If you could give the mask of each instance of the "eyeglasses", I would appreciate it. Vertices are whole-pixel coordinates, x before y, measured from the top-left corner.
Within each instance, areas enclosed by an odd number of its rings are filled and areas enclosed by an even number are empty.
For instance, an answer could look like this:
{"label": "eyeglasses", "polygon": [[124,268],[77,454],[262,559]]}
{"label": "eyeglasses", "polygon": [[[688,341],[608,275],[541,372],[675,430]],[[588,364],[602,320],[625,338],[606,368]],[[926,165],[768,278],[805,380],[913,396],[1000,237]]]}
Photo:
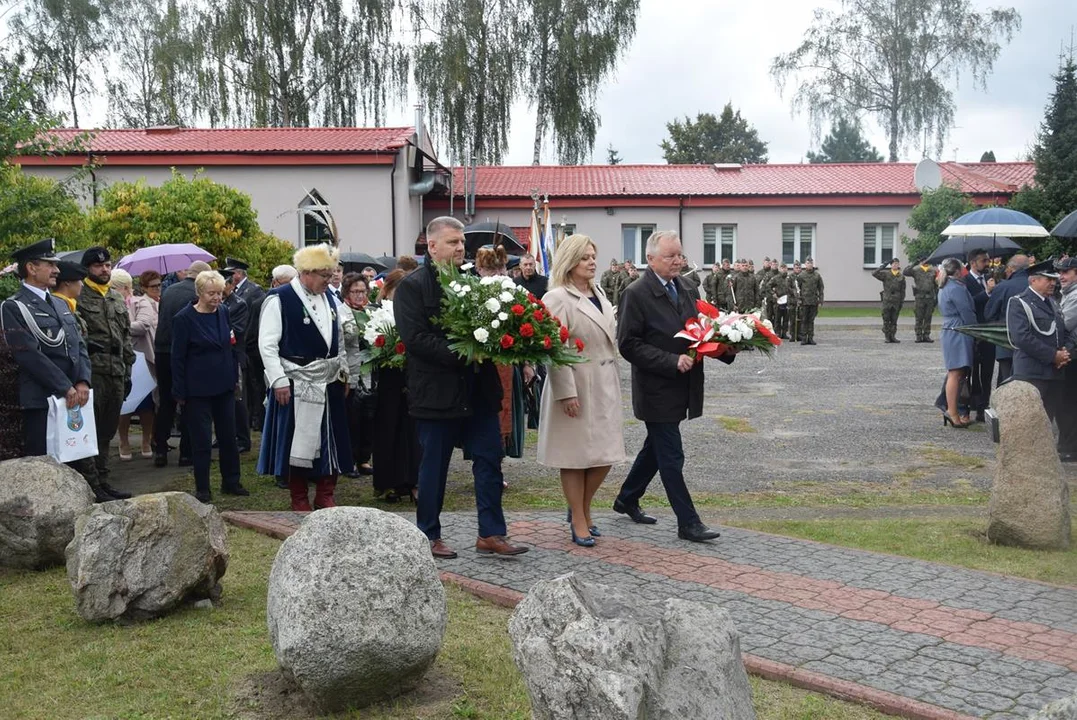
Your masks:
{"label": "eyeglasses", "polygon": [[351,295],[367,295],[369,291],[362,289],[356,288],[350,290],[348,294]]}
{"label": "eyeglasses", "polygon": [[331,279],[334,271],[310,271],[315,275],[323,279],[327,280]]}
{"label": "eyeglasses", "polygon": [[151,289],[160,288],[163,284],[159,282],[155,283],[151,283],[146,286],[147,289]]}

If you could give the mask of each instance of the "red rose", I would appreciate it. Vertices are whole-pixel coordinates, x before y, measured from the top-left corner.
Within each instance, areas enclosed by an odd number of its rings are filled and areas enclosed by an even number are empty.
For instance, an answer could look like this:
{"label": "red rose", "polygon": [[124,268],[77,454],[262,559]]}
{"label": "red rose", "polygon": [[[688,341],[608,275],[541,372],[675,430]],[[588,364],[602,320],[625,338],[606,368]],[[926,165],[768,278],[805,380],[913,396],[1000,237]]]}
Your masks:
{"label": "red rose", "polygon": [[522,337],[532,337],[534,334],[534,329],[532,323],[525,323],[520,327],[519,332]]}
{"label": "red rose", "polygon": [[373,342],[374,346],[379,348],[383,347],[386,343],[386,339],[384,335],[378,335]]}
{"label": "red rose", "polygon": [[559,334],[560,340],[563,343],[567,342],[569,336],[569,332],[567,328],[563,326],[561,326]]}
{"label": "red rose", "polygon": [[397,342],[394,348],[395,353],[399,355],[404,354],[405,350],[405,344],[402,342]]}
{"label": "red rose", "polygon": [[533,315],[536,322],[543,322],[545,319],[545,313],[540,309],[535,311]]}
{"label": "red rose", "polygon": [[500,344],[503,349],[507,349],[512,347],[515,342],[514,338],[510,334],[506,334],[501,337]]}
{"label": "red rose", "polygon": [[550,349],[552,346],[552,341],[550,337],[549,336],[545,336],[543,340],[543,345],[545,349]]}
{"label": "red rose", "polygon": [[515,315],[520,316],[524,314],[525,310],[524,306],[520,304],[514,304],[511,309],[511,310]]}
{"label": "red rose", "polygon": [[575,345],[578,353],[582,353],[584,349],[585,345],[581,339],[577,338],[575,341]]}

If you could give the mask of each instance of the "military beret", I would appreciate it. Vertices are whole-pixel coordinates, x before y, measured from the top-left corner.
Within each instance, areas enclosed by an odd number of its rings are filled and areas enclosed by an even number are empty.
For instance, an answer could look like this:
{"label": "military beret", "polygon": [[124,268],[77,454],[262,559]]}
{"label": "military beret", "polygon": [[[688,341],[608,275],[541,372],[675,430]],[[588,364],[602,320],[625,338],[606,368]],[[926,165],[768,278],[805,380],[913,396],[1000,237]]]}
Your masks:
{"label": "military beret", "polygon": [[82,265],[88,267],[93,264],[110,262],[110,252],[104,246],[95,246],[87,249],[84,253],[81,261]]}
{"label": "military beret", "polygon": [[86,268],[80,264],[71,261],[61,260],[58,264],[59,273],[57,278],[57,282],[81,282],[88,274]]}
{"label": "military beret", "polygon": [[46,238],[23,248],[17,250],[12,253],[12,258],[19,264],[37,260],[42,260],[48,262],[58,262],[59,258],[55,256],[55,240],[52,238]]}

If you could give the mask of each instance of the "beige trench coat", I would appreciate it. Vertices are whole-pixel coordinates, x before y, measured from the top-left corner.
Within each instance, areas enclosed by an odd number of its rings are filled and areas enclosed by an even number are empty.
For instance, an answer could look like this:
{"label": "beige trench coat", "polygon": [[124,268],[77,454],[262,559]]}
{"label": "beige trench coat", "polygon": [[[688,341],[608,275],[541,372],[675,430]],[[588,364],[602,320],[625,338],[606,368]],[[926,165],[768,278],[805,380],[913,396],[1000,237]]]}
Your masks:
{"label": "beige trench coat", "polygon": [[[624,461],[623,409],[616,339],[616,325],[613,307],[600,291],[595,291],[603,310],[597,310],[589,299],[573,287],[562,286],[550,290],[543,297],[543,301],[568,329],[572,337],[581,339],[585,343],[584,355],[588,362],[550,369],[542,397],[538,444],[538,463],[556,468],[581,469],[615,464]],[[565,414],[559,401],[574,397],[579,399],[580,412],[574,419]]]}

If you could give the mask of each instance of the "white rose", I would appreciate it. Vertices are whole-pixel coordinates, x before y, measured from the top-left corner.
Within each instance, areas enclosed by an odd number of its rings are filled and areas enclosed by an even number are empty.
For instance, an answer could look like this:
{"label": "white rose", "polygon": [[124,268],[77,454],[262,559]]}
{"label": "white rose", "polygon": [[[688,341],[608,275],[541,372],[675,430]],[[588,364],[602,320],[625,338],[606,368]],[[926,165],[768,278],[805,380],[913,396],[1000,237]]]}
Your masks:
{"label": "white rose", "polygon": [[490,298],[484,303],[484,307],[491,312],[496,313],[501,309],[501,305],[496,298]]}
{"label": "white rose", "polygon": [[453,281],[450,285],[450,287],[453,291],[457,291],[458,292],[460,290],[461,286],[458,282]]}
{"label": "white rose", "polygon": [[473,268],[475,266],[471,263],[466,263],[460,267],[461,272],[462,271],[467,271]]}
{"label": "white rose", "polygon": [[510,302],[514,299],[514,295],[507,291],[503,291],[499,296],[500,300],[505,303]]}
{"label": "white rose", "polygon": [[504,312],[499,312],[498,315],[498,319],[502,321],[504,321],[508,319],[508,314]]}
{"label": "white rose", "polygon": [[473,288],[469,285],[464,285],[462,289],[462,295],[466,295],[466,294],[471,292]]}
{"label": "white rose", "polygon": [[514,280],[510,277],[502,276],[501,281],[502,286],[505,290],[512,291],[516,290],[517,286]]}
{"label": "white rose", "polygon": [[735,343],[740,342],[741,338],[741,333],[735,329],[737,328],[730,327],[725,334],[728,339],[731,343]]}
{"label": "white rose", "polygon": [[496,329],[500,326],[501,322],[501,321],[496,318],[492,320],[490,324],[491,328]]}
{"label": "white rose", "polygon": [[491,276],[485,276],[480,279],[480,285],[487,286],[500,283],[497,277]]}
{"label": "white rose", "polygon": [[742,340],[749,340],[753,337],[754,333],[752,328],[746,325],[741,332]]}
{"label": "white rose", "polygon": [[488,340],[489,336],[489,332],[484,328],[477,328],[473,333],[474,338],[480,343],[484,343]]}

